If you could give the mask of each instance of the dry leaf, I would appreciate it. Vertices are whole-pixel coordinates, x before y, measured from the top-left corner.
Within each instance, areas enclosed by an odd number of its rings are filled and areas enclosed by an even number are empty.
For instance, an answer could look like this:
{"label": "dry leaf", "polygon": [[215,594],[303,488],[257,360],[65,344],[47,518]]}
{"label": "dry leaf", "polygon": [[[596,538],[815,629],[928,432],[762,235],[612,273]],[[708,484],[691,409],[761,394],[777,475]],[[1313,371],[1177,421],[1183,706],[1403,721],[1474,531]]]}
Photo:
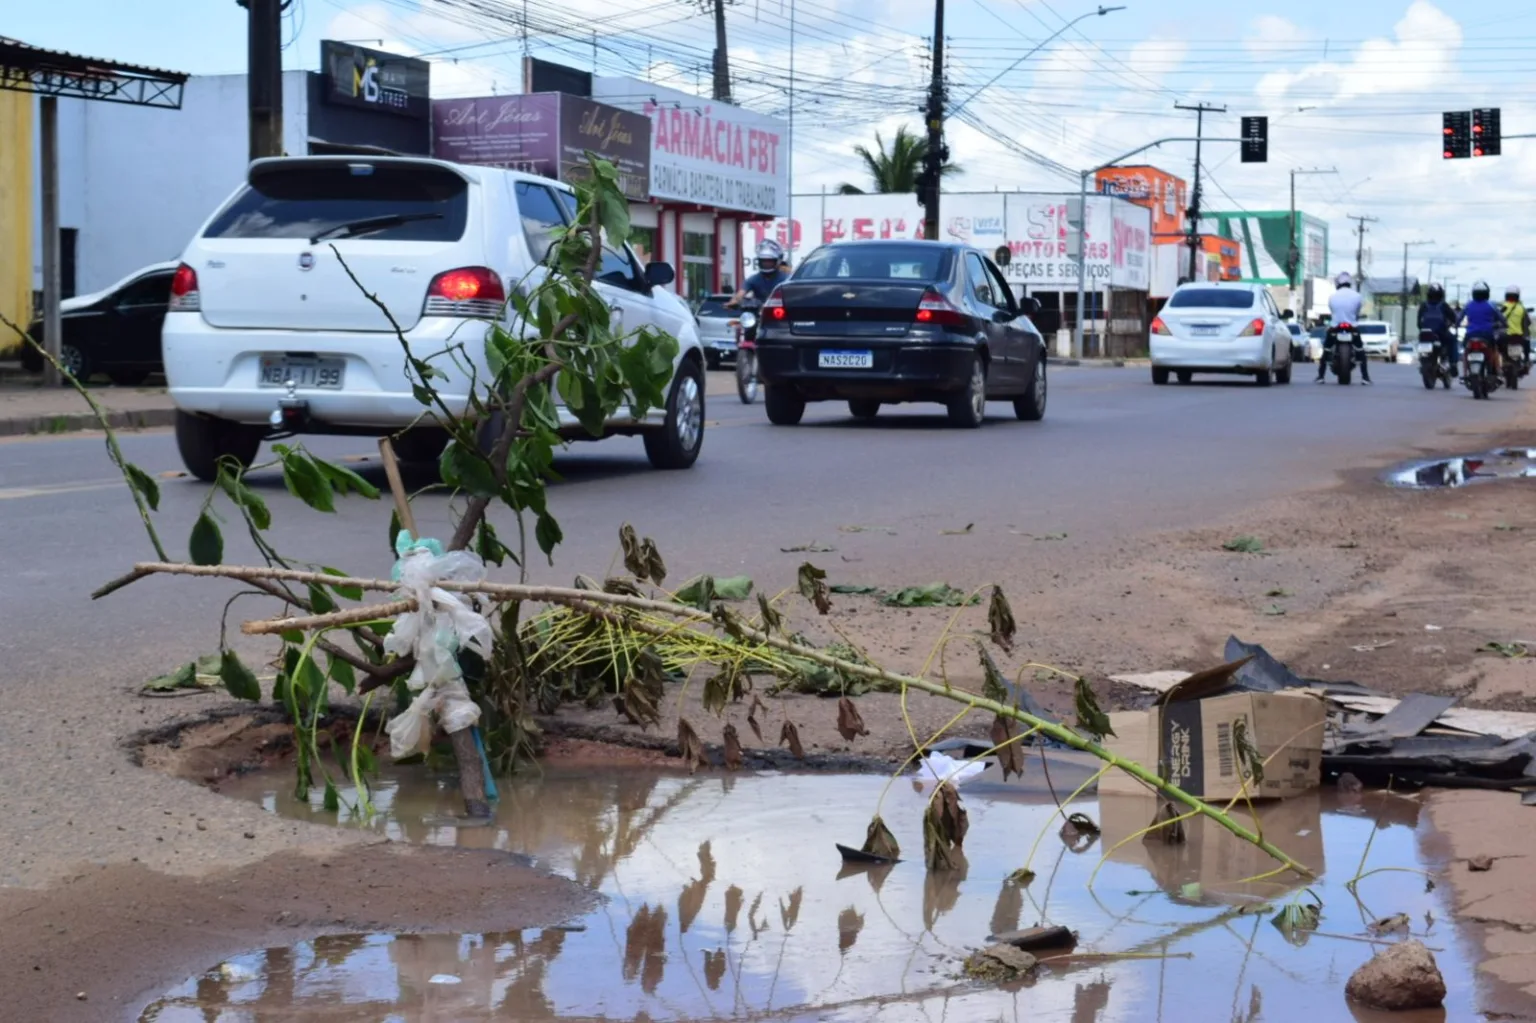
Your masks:
{"label": "dry leaf", "polygon": [[667,574],[666,566],[653,540],[648,537],[641,540],[640,555],[644,565],[645,575],[640,578],[648,577],[658,585],[663,583]]}
{"label": "dry leaf", "polygon": [[825,571],[807,562],[801,565],[798,572],[798,584],[800,593],[815,605],[820,614],[825,615],[829,612],[831,607],[830,594],[826,582],[827,575]]}
{"label": "dry leaf", "polygon": [[1015,735],[1013,721],[1000,715],[996,715],[990,729],[990,739],[994,747],[999,747],[997,754],[1005,783],[1012,773],[1022,777],[1024,773],[1025,757],[1021,742],[1010,741]]}
{"label": "dry leaf", "polygon": [[970,535],[973,531],[975,523],[968,523],[963,529],[947,529],[941,531],[941,535],[949,535],[953,536]]}
{"label": "dry leaf", "polygon": [[945,782],[940,784],[933,798],[929,801],[924,818],[925,859],[929,870],[956,870],[963,861],[960,854],[968,827],[968,816],[960,801],[959,793],[952,784]]}
{"label": "dry leaf", "polygon": [[703,745],[697,734],[686,718],[680,718],[678,726],[678,741],[681,758],[688,764],[690,775],[699,767],[708,766],[708,762]]}
{"label": "dry leaf", "polygon": [[862,847],[864,853],[888,859],[894,861],[900,859],[900,846],[895,838],[880,816],[876,815],[872,819],[867,830],[866,840]]}
{"label": "dry leaf", "polygon": [[1023,886],[1006,879],[1000,889],[990,922],[990,934],[999,935],[1019,929],[1023,903]]}
{"label": "dry leaf", "polygon": [[763,628],[764,632],[783,631],[783,616],[778,610],[774,608],[766,595],[761,592],[757,595],[763,621]]}
{"label": "dry leaf", "polygon": [[660,706],[665,684],[665,669],[654,653],[647,651],[635,659],[622,694],[614,699],[615,708],[632,723],[643,729],[659,723],[660,715]]}
{"label": "dry leaf", "polygon": [[1016,624],[1011,608],[1000,586],[994,586],[991,595],[988,614],[989,627],[992,641],[1006,651],[1012,652],[1016,629]]}
{"label": "dry leaf", "polygon": [[798,916],[803,898],[803,887],[798,887],[790,894],[787,907],[784,902],[780,901],[781,921],[786,932],[792,930],[798,920]]}
{"label": "dry leaf", "polygon": [[977,646],[984,675],[983,695],[986,698],[1005,705],[1014,703],[1010,696],[1007,680],[982,642],[978,639]]}
{"label": "dry leaf", "polygon": [[703,970],[708,988],[712,991],[718,991],[727,970],[727,955],[724,949],[717,950],[703,950]]}
{"label": "dry leaf", "polygon": [[638,597],[642,595],[639,588],[632,580],[621,577],[610,577],[603,582],[602,590],[610,594],[631,596]]}
{"label": "dry leaf", "polygon": [[740,701],[744,693],[743,686],[743,677],[737,667],[732,663],[705,681],[702,696],[702,705],[708,711],[717,715],[722,714],[728,704]]}
{"label": "dry leaf", "polygon": [[805,760],[805,755],[796,726],[787,719],[783,724],[779,741],[781,746],[787,743],[792,754],[798,759]]}
{"label": "dry leaf", "polygon": [[728,934],[733,933],[738,924],[739,915],[744,899],[744,891],[738,887],[733,885],[727,888],[724,901],[725,917],[725,928]]}
{"label": "dry leaf", "polygon": [[1082,813],[1073,813],[1065,822],[1059,832],[1060,837],[1069,850],[1075,854],[1080,854],[1093,847],[1100,834],[1100,829],[1092,820]]}
{"label": "dry leaf", "polygon": [[757,714],[760,709],[766,713],[767,708],[758,696],[754,694],[747,718],[749,726],[753,731],[759,742],[765,741]]}
{"label": "dry leaf", "polygon": [[635,530],[631,524],[625,522],[619,531],[619,535],[625,566],[632,576],[642,580],[646,577],[646,566],[642,557],[640,543]]}
{"label": "dry leaf", "polygon": [[864,924],[864,916],[851,906],[842,911],[838,916],[839,948],[840,954],[844,954],[854,946]]}
{"label": "dry leaf", "polygon": [[853,702],[846,696],[839,699],[838,708],[837,730],[846,741],[853,741],[856,737],[869,735],[869,732]]}
{"label": "dry leaf", "polygon": [[1399,913],[1394,915],[1373,921],[1368,926],[1369,931],[1377,936],[1398,932],[1411,932],[1411,921],[1407,914]]}
{"label": "dry leaf", "polygon": [[1170,800],[1164,799],[1159,801],[1159,806],[1152,823],[1152,830],[1143,838],[1143,842],[1160,841],[1166,844],[1184,844],[1187,840],[1185,822],[1179,818],[1183,816]]}
{"label": "dry leaf", "polygon": [[1099,707],[1093,692],[1084,677],[1078,677],[1075,686],[1075,703],[1078,728],[1096,740],[1115,735],[1107,716]]}
{"label": "dry leaf", "polygon": [[744,760],[739,738],[736,728],[733,724],[727,723],[724,727],[723,741],[724,751],[724,765],[727,770],[735,771],[742,767]]}

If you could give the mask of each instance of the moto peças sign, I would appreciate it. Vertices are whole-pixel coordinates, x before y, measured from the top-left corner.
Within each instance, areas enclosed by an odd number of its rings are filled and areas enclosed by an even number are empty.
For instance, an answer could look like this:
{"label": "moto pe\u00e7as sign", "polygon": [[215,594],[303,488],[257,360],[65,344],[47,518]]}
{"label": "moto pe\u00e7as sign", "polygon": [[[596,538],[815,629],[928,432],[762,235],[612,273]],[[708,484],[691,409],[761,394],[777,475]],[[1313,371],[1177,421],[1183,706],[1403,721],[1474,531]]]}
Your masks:
{"label": "moto pe\u00e7as sign", "polygon": [[324,39],[321,44],[322,65],[327,81],[325,97],[328,103],[362,108],[424,120],[430,113],[429,99],[430,65],[427,61]]}

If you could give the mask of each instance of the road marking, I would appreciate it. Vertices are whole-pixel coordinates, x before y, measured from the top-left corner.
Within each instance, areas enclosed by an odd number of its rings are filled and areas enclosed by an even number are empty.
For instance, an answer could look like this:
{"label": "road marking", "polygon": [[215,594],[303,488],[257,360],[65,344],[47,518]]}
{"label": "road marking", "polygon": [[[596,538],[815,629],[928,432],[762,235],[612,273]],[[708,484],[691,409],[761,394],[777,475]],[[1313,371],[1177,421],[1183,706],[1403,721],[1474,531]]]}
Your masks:
{"label": "road marking", "polygon": [[11,488],[0,488],[0,500],[8,500],[41,497],[108,489],[124,486],[124,482],[120,477],[108,480]]}

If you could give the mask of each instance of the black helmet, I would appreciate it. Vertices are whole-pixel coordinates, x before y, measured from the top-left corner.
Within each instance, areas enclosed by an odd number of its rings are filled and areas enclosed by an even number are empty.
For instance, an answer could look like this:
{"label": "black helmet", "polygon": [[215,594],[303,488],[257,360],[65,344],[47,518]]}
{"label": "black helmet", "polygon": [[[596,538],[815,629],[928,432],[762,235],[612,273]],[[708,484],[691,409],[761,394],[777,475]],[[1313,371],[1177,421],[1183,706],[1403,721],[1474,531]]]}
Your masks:
{"label": "black helmet", "polygon": [[1427,301],[1432,304],[1443,302],[1445,295],[1444,290],[1442,286],[1438,284],[1429,284],[1427,291]]}
{"label": "black helmet", "polygon": [[1472,287],[1471,296],[1474,301],[1488,301],[1490,297],[1491,291],[1489,284],[1485,281],[1476,281]]}

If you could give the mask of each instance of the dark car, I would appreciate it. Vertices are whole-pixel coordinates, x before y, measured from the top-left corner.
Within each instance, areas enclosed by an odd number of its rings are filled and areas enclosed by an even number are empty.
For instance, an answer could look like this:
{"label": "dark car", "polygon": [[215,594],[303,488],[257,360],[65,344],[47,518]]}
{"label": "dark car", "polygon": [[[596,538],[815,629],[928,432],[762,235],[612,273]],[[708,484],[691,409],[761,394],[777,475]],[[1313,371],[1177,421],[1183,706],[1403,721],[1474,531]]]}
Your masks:
{"label": "dark car", "polygon": [[[146,267],[104,291],[63,301],[61,307],[63,329],[59,360],[67,371],[82,382],[101,372],[118,385],[138,385],[153,373],[162,372],[161,330],[168,306],[171,281],[177,266],[176,262]],[[23,367],[35,373],[42,370],[42,356],[28,345],[22,352]],[[41,342],[44,332],[40,321],[30,325],[31,336]]]}
{"label": "dark car", "polygon": [[1046,342],[1029,318],[1040,310],[1034,299],[1017,300],[996,265],[984,253],[961,245],[921,241],[850,241],[816,249],[762,306],[756,349],[768,416],[775,425],[799,423],[808,401],[846,400],[855,418],[872,418],[883,404],[930,401],[946,405],[952,424],[972,428],[982,425],[987,400],[1012,400],[1018,419],[1039,421],[1046,411]]}

